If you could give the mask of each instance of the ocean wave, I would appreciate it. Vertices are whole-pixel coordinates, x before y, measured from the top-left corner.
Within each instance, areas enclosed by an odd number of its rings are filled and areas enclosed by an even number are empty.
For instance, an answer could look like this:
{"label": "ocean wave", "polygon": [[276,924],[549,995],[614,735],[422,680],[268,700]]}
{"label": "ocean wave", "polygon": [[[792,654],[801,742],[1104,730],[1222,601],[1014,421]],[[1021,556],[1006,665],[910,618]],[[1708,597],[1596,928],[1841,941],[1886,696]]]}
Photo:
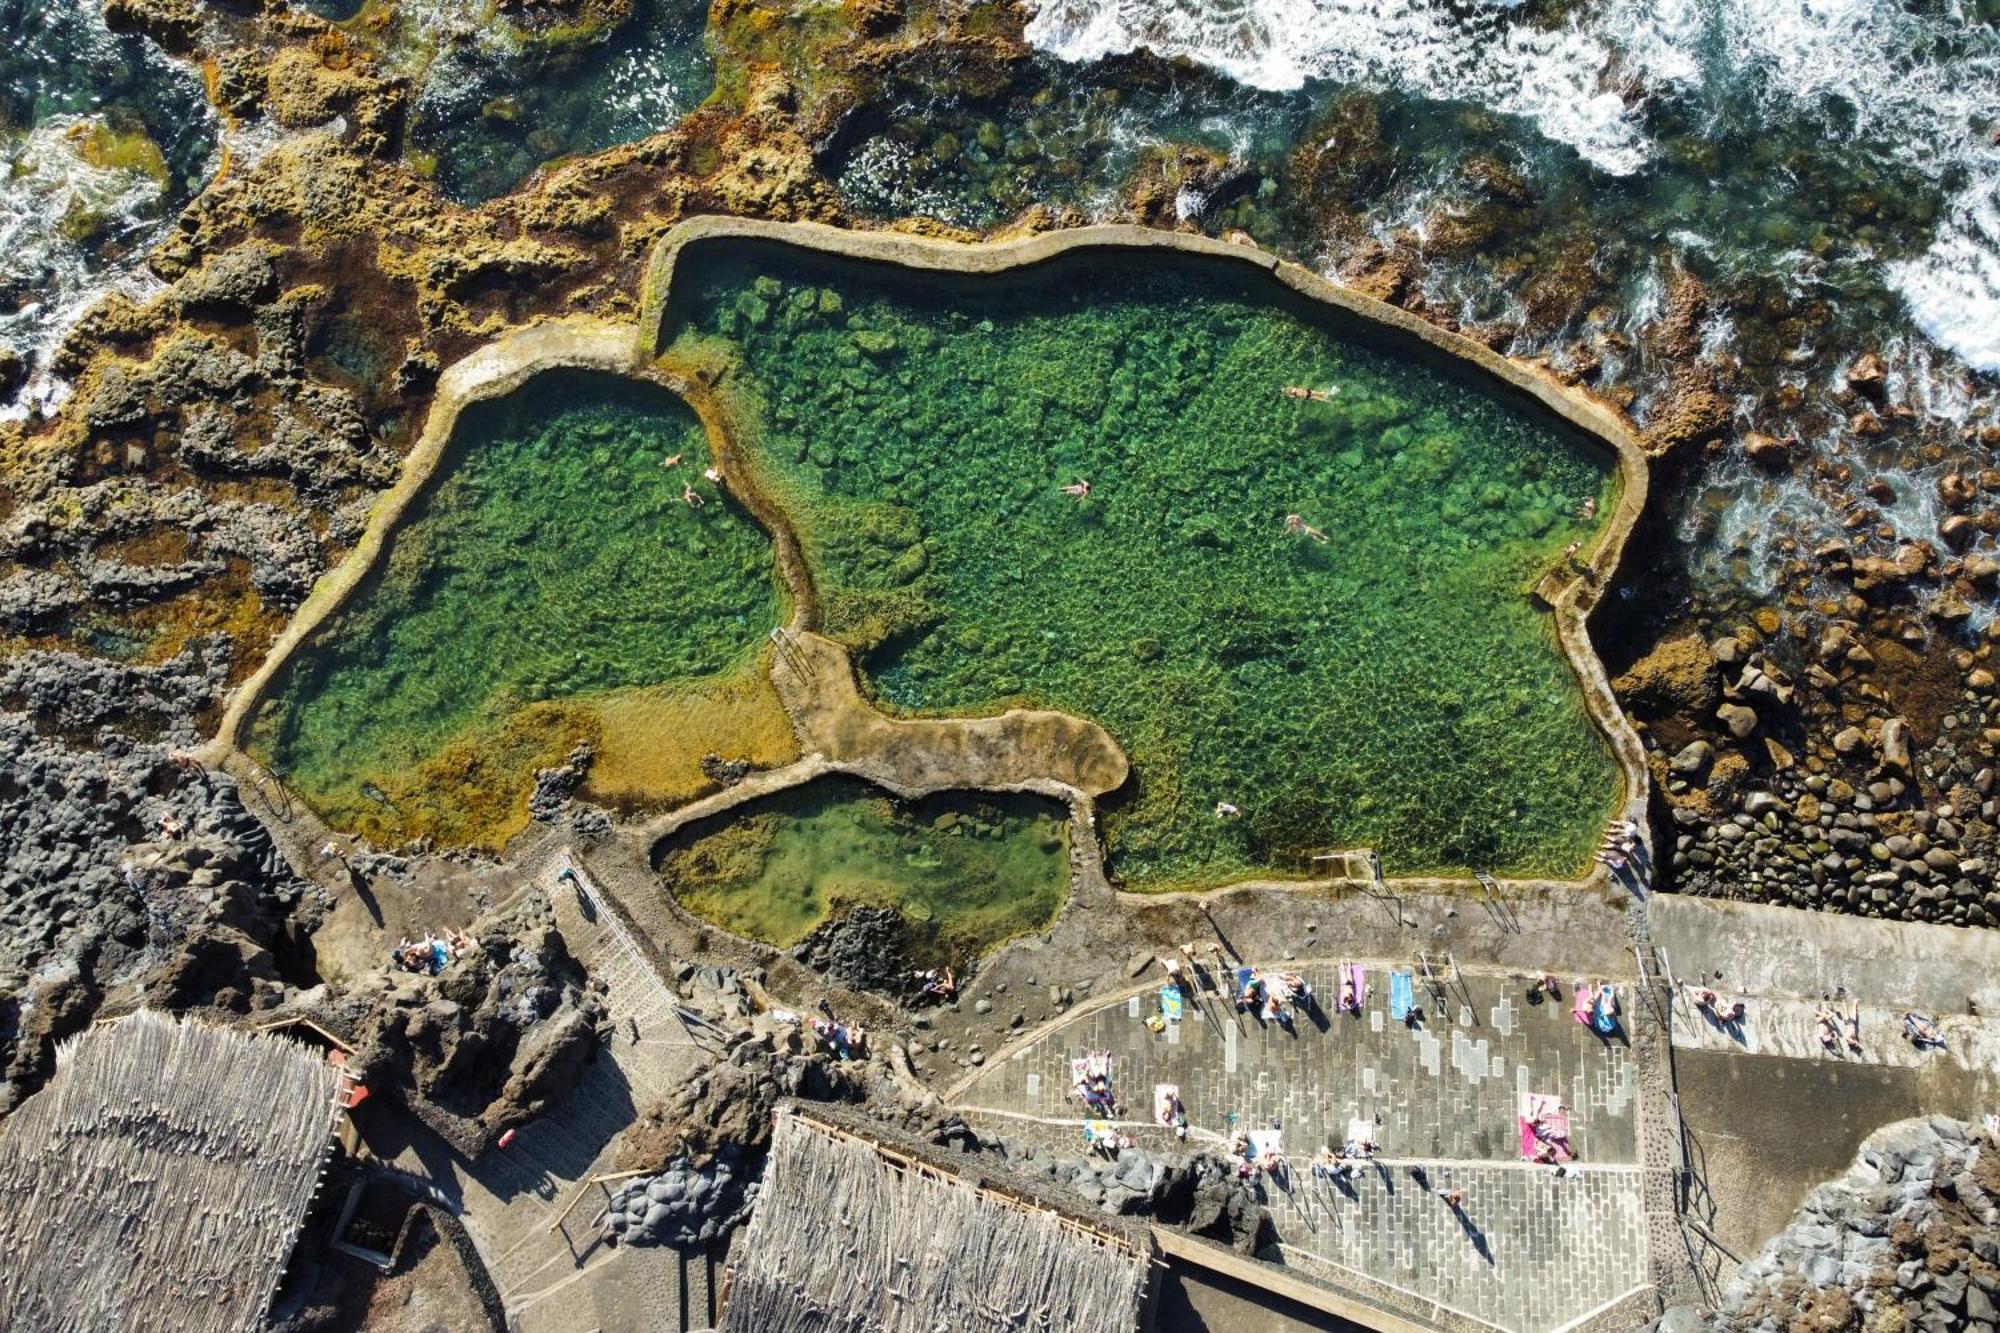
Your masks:
{"label": "ocean wave", "polygon": [[110,33],[97,0],[49,0],[35,5],[0,7],[0,231],[0,343],[20,357],[30,373],[26,385],[0,415],[18,417],[31,405],[53,409],[66,390],[47,373],[48,355],[83,313],[113,290],[140,296],[159,285],[142,262],[177,208],[215,167],[214,119],[197,76],[140,38]]}
{"label": "ocean wave", "polygon": [[1574,21],[1546,30],[1515,20],[1514,5],[1490,4],[1463,11],[1432,0],[1047,0],[1026,27],[1030,43],[1065,60],[1088,61],[1145,47],[1166,57],[1187,57],[1253,87],[1286,92],[1313,80],[1360,85],[1470,102],[1531,120],[1546,137],[1570,147],[1599,170],[1621,176],[1641,170],[1652,151],[1634,114],[1612,84],[1614,48]]}
{"label": "ocean wave", "polygon": [[1433,0],[1045,0],[1026,29],[1033,45],[1067,60],[1086,61],[1141,48],[1196,61],[1257,88],[1284,90],[1323,81],[1484,108],[1527,121],[1545,141],[1569,147],[1598,172],[1624,177],[1646,172],[1660,155],[1647,124],[1652,105],[1672,102],[1679,125],[1832,141],[1856,169],[1858,193],[1875,174],[1930,183],[1942,204],[1928,253],[1884,257],[1876,276],[1906,301],[1914,325],[1978,370],[2000,370],[2000,227],[1993,202],[2000,187],[2000,32],[1964,0],[1907,8],[1893,0],[1609,0],[1552,25],[1512,4]]}

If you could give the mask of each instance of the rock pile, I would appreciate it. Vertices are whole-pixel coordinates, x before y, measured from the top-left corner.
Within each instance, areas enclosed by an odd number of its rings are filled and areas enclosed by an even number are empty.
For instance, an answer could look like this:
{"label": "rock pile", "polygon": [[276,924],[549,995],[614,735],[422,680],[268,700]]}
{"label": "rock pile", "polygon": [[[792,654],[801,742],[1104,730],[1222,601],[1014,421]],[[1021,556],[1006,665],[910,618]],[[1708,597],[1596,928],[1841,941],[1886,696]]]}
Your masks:
{"label": "rock pile", "polygon": [[999,1139],[981,1141],[961,1124],[945,1130],[945,1137],[966,1150],[981,1150],[999,1155],[1014,1171],[1054,1181],[1102,1212],[1119,1215],[1143,1215],[1225,1241],[1247,1251],[1253,1247],[1264,1225],[1262,1205],[1249,1185],[1224,1161],[1207,1153],[1171,1156],[1134,1147],[1120,1150],[1115,1158],[1067,1154]]}
{"label": "rock pile", "polygon": [[352,986],[337,1001],[337,1024],[356,1035],[363,1078],[374,1088],[399,1091],[410,1108],[463,1152],[476,1153],[507,1128],[540,1115],[573,1086],[579,1070],[595,1054],[604,1010],[595,986],[571,956],[543,901],[531,897],[502,915],[475,922],[468,932],[475,943],[440,975],[415,975],[383,969]]}
{"label": "rock pile", "polygon": [[682,1249],[702,1249],[720,1240],[747,1218],[757,1196],[757,1184],[743,1153],[733,1146],[726,1146],[705,1166],[695,1167],[686,1155],[674,1159],[660,1174],[628,1181],[611,1196],[602,1226],[605,1240],[636,1245],[663,1244]]}
{"label": "rock pile", "polygon": [[913,988],[913,968],[909,960],[910,924],[898,910],[888,906],[862,905],[824,923],[793,948],[793,956],[841,986],[895,996],[909,993]]}
{"label": "rock pile", "polygon": [[1896,640],[1870,639],[1862,622],[1838,617],[1804,639],[1769,611],[1759,623],[1706,643],[1691,634],[1669,640],[1619,678],[1615,687],[1645,722],[1670,825],[1669,883],[1683,892],[1749,897],[1878,917],[1970,925],[2000,924],[2000,892],[1995,886],[1996,762],[2000,709],[1987,666],[1993,645],[1923,656]]}
{"label": "rock pile", "polygon": [[1928,1333],[1993,1333],[2000,1324],[2000,1145],[1989,1132],[1942,1116],[1894,1123],[1870,1136],[1845,1176],[1814,1189],[1793,1221],[1732,1279],[1720,1309],[1704,1317],[1687,1310],[1674,1311],[1648,1328],[1648,1333],[1775,1333],[1897,1328]]}

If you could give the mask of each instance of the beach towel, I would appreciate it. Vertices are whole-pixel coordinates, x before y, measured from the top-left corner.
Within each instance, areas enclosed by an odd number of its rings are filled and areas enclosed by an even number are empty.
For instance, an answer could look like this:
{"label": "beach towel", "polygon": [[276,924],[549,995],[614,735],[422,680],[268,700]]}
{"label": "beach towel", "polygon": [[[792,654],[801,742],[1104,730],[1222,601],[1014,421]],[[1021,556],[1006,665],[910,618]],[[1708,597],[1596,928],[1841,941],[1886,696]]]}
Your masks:
{"label": "beach towel", "polygon": [[1273,1129],[1251,1130],[1247,1136],[1249,1143],[1249,1151],[1246,1155],[1252,1158],[1263,1155],[1282,1154],[1282,1131]]}
{"label": "beach towel", "polygon": [[1090,1146],[1116,1146],[1117,1133],[1108,1121],[1096,1120],[1087,1120],[1083,1126],[1085,1142]]}
{"label": "beach towel", "polygon": [[1184,997],[1179,987],[1170,983],[1160,987],[1159,1002],[1161,1015],[1169,1022],[1180,1022],[1184,1013]]}
{"label": "beach towel", "polygon": [[[1560,1109],[1559,1098],[1549,1094],[1521,1093],[1518,1099],[1518,1112],[1521,1158],[1528,1161],[1537,1161],[1541,1143],[1546,1142],[1553,1148],[1557,1163],[1566,1163],[1573,1158],[1570,1142],[1570,1122],[1568,1112]],[[1542,1131],[1537,1134],[1536,1123],[1539,1117]]]}
{"label": "beach towel", "polygon": [[1618,1025],[1616,1014],[1616,992],[1614,987],[1608,984],[1597,989],[1591,1025],[1598,1033],[1608,1035],[1615,1031]]}
{"label": "beach towel", "polygon": [[1250,991],[1256,978],[1255,970],[1247,966],[1236,968],[1236,986],[1239,997]]}
{"label": "beach towel", "polygon": [[1573,1000],[1572,1013],[1576,1021],[1586,1026],[1591,1025],[1593,1003],[1595,998],[1595,988],[1588,983],[1580,981],[1573,986]]}
{"label": "beach towel", "polygon": [[1367,1118],[1350,1118],[1345,1144],[1366,1147],[1373,1143],[1373,1121]]}
{"label": "beach towel", "polygon": [[1389,1008],[1392,1019],[1401,1022],[1407,1022],[1414,1007],[1414,987],[1412,974],[1404,971],[1391,971],[1390,976],[1390,995]]}
{"label": "beach towel", "polygon": [[1353,1007],[1357,1014],[1366,1003],[1368,992],[1365,970],[1359,965],[1350,965],[1347,969],[1347,974],[1352,984],[1354,998]]}
{"label": "beach towel", "polygon": [[1174,1108],[1179,1097],[1178,1086],[1173,1084],[1156,1084],[1154,1090],[1154,1118],[1156,1123],[1171,1126],[1174,1122]]}

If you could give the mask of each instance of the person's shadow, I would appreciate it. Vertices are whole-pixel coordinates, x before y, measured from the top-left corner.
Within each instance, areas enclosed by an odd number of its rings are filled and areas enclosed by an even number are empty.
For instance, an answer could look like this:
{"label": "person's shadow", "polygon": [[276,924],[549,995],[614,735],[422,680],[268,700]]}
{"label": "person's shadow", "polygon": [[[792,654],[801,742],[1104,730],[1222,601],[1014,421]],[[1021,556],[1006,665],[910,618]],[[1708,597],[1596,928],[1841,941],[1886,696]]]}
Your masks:
{"label": "person's shadow", "polygon": [[367,877],[350,867],[345,867],[345,873],[356,898],[368,913],[376,926],[381,928],[385,923],[385,918],[379,901],[372,889],[372,885]]}
{"label": "person's shadow", "polygon": [[1462,1207],[1452,1210],[1463,1231],[1472,1244],[1476,1252],[1487,1265],[1492,1266],[1494,1262],[1489,1243],[1483,1231],[1471,1220]]}

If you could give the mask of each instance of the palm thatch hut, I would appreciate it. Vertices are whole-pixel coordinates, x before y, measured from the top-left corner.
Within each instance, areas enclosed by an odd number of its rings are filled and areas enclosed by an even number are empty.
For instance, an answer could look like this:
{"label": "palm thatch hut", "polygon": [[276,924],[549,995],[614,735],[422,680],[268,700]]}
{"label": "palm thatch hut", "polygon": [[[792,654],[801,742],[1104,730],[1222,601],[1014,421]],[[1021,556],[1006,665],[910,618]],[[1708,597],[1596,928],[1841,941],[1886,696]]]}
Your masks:
{"label": "palm thatch hut", "polygon": [[1017,1330],[1137,1331],[1146,1315],[1152,1251],[1144,1230],[1108,1219],[1077,1216],[1022,1189],[956,1173],[911,1145],[892,1145],[875,1133],[791,1108],[779,1112],[759,1200],[730,1272],[720,1333],[995,1333]]}
{"label": "palm thatch hut", "polygon": [[260,1326],[327,1159],[335,1115],[336,1073],[316,1051],[284,1038],[244,1033],[143,1011],[78,1035],[61,1046],[53,1080],[0,1129],[0,1328],[160,1333],[236,1333]]}

